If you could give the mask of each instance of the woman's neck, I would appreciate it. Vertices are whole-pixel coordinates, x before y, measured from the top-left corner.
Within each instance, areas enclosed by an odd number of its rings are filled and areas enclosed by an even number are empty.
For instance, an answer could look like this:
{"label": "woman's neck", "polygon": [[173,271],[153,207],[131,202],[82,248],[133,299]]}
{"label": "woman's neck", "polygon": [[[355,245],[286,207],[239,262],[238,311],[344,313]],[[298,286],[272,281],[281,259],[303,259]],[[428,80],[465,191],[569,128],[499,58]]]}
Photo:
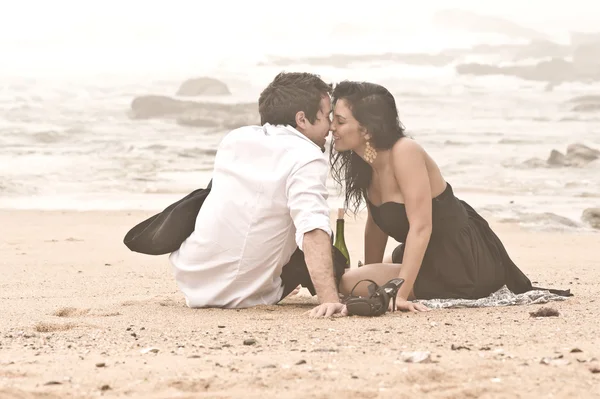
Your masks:
{"label": "woman's neck", "polygon": [[367,161],[364,156],[364,152],[362,153],[356,152],[372,169],[374,174],[378,175],[384,171],[389,167],[389,158],[390,150],[384,150],[382,151],[378,151],[376,156],[372,163]]}

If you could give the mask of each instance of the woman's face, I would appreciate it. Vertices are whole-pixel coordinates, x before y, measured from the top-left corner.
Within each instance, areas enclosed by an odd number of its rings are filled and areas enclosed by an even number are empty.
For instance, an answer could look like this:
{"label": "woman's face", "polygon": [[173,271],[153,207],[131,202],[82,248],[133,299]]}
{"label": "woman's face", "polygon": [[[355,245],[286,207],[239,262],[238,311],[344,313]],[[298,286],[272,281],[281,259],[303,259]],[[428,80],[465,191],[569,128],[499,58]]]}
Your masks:
{"label": "woman's face", "polygon": [[353,150],[353,151],[362,150],[364,147],[366,142],[365,131],[360,125],[358,121],[353,116],[351,110],[344,99],[339,99],[336,103],[333,113],[333,119],[331,125],[331,129],[334,146],[334,149],[338,152]]}

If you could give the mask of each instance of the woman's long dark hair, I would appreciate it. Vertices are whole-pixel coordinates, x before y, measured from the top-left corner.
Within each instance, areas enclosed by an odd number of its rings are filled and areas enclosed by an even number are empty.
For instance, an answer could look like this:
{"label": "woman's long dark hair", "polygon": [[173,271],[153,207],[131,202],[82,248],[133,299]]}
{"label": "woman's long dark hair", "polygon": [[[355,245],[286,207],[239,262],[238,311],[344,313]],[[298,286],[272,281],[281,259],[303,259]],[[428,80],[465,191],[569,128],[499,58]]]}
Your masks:
{"label": "woman's long dark hair", "polygon": [[[342,98],[352,111],[353,116],[371,135],[371,145],[376,150],[389,150],[401,138],[405,136],[405,130],[399,119],[394,96],[384,87],[375,83],[344,81],[336,86],[332,94],[334,106]],[[363,199],[367,199],[367,191],[372,179],[372,167],[353,151],[335,152],[332,139],[330,153],[330,161],[332,169],[332,177],[345,191],[345,207],[352,210],[356,215]]]}

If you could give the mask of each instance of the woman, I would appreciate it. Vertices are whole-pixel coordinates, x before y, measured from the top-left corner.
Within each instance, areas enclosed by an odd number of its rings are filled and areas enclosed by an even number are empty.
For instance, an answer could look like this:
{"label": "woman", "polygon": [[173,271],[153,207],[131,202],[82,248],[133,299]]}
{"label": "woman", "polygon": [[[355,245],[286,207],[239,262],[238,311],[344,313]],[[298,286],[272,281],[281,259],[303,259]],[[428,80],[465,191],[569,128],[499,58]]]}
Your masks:
{"label": "woman", "polygon": [[[451,185],[445,181],[436,163],[418,143],[407,137],[399,120],[394,97],[386,88],[372,83],[344,81],[336,86],[333,93],[334,109],[331,129],[333,138],[331,156],[333,176],[338,183],[345,186],[345,205],[356,213],[363,200],[367,203],[368,216],[365,229],[365,266],[346,272],[340,283],[340,292],[346,296],[358,282],[364,279],[371,279],[381,285],[394,278],[403,278],[404,282],[397,294],[396,308],[400,310],[427,311],[426,306],[408,301],[413,299],[450,298],[479,298],[487,296],[505,285],[516,294],[533,289],[530,281],[511,260],[501,242],[481,216],[466,203],[455,197]],[[402,244],[395,249],[390,263],[382,263],[388,235]],[[368,283],[361,283],[355,288],[354,294],[366,296]]]}

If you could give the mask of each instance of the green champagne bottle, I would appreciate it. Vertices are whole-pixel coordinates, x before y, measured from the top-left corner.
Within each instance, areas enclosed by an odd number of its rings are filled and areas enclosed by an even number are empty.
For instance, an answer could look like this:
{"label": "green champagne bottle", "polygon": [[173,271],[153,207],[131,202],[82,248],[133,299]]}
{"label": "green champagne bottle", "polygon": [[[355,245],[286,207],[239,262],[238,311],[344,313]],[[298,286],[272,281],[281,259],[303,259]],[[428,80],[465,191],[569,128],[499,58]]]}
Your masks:
{"label": "green champagne bottle", "polygon": [[336,224],[336,228],[335,241],[334,246],[342,253],[346,260],[345,268],[347,272],[350,268],[350,258],[348,249],[345,242],[344,233],[344,215],[345,211],[342,207],[338,211],[338,215]]}

